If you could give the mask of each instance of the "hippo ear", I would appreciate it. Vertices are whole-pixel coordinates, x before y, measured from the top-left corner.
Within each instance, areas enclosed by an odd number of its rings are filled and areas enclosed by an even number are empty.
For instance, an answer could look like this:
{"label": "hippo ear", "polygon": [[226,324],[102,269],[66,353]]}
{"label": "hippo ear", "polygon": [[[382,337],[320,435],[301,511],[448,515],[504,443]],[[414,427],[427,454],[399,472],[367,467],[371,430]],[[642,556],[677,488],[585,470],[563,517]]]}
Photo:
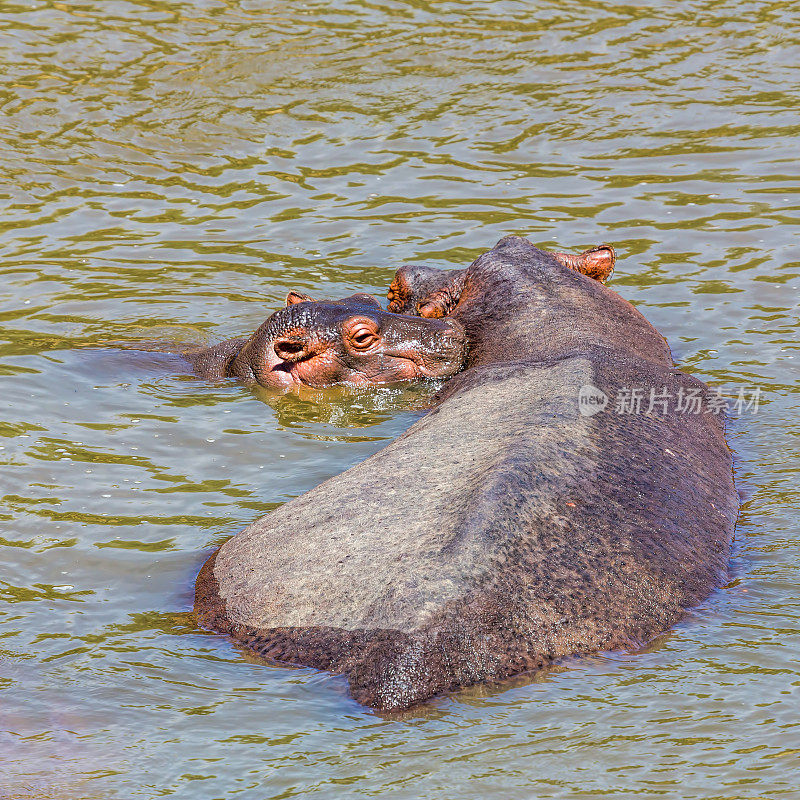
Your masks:
{"label": "hippo ear", "polygon": [[433,318],[441,318],[447,315],[452,309],[453,304],[449,293],[445,291],[435,292],[425,299],[419,302],[416,309],[417,313],[420,317]]}
{"label": "hippo ear", "polygon": [[601,245],[585,251],[578,255],[560,252],[553,253],[554,258],[568,268],[579,272],[602,283],[606,281],[613,271],[616,258],[614,249],[609,245]]}
{"label": "hippo ear", "polygon": [[380,302],[374,297],[366,293],[357,293],[341,302],[352,302],[363,305],[368,305],[380,309],[381,307]]}
{"label": "hippo ear", "polygon": [[302,302],[307,302],[312,301],[312,298],[309,296],[293,290],[288,293],[286,300],[286,306],[293,305]]}

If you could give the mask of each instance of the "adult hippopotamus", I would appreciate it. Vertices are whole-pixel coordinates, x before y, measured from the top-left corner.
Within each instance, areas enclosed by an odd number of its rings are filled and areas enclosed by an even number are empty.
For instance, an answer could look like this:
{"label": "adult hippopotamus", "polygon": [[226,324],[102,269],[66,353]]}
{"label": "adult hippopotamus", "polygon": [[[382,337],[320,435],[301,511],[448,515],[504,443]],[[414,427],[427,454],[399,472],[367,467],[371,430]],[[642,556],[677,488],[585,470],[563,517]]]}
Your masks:
{"label": "adult hippopotamus", "polygon": [[[201,624],[227,634],[253,652],[274,660],[311,666],[345,675],[356,700],[380,710],[399,710],[448,690],[541,668],[562,657],[638,646],[667,629],[725,580],[738,503],[732,479],[731,456],[707,386],[673,367],[668,344],[631,305],[605,286],[518,237],[506,237],[465,271],[451,317],[466,326],[470,348],[468,368],[447,382],[428,414],[377,454],[256,521],[222,546],[204,565],[197,579],[195,608]],[[704,404],[701,414],[681,410],[680,398],[696,397]],[[579,399],[587,394],[609,403],[583,408]]]}
{"label": "adult hippopotamus", "polygon": [[341,383],[376,385],[416,379],[449,377],[461,369],[466,351],[465,333],[460,323],[450,320],[412,318],[383,311],[375,298],[365,294],[357,294],[342,300],[315,300],[296,292],[290,292],[285,307],[271,315],[250,337],[230,339],[212,347],[185,349],[182,354],[190,361],[196,374],[209,379],[237,378],[246,383],[282,389],[297,385],[320,387]]}

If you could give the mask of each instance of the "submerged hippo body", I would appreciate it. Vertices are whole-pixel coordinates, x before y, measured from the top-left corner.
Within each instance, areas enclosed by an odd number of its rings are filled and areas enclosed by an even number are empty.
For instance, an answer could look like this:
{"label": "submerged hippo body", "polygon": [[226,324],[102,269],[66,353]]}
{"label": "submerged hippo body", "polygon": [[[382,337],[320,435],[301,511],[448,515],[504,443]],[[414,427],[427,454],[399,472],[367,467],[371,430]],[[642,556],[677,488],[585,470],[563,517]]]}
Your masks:
{"label": "submerged hippo body", "polygon": [[[356,700],[384,711],[405,708],[444,691],[543,667],[561,657],[640,645],[670,626],[724,581],[738,504],[721,420],[713,414],[657,413],[617,414],[612,401],[626,390],[708,394],[705,384],[673,368],[667,344],[633,307],[598,282],[572,270],[523,239],[508,236],[468,267],[453,315],[470,334],[469,368],[445,385],[433,410],[377,454],[260,519],[223,545],[204,565],[196,584],[196,611],[202,624],[225,633],[263,657],[344,673]],[[588,417],[579,413],[578,394],[589,385],[613,399],[606,410]]]}
{"label": "submerged hippo body", "polygon": [[382,311],[377,300],[368,295],[360,294],[338,301],[316,301],[292,291],[287,298],[287,306],[271,315],[249,338],[230,339],[217,345],[185,354],[198,375],[211,379],[234,377],[246,383],[278,388],[302,385],[321,387],[344,382],[359,385],[376,385],[416,379],[449,377],[462,367],[466,351],[466,340],[462,326],[453,320],[415,319]]}

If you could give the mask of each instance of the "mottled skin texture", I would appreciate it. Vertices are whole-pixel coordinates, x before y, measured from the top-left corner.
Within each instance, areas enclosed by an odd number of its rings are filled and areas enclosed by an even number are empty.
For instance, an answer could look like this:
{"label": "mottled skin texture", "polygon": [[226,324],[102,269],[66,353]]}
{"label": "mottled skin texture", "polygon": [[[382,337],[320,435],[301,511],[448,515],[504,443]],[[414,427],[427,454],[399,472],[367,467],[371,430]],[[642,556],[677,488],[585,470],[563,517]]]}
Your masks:
{"label": "mottled skin texture", "polygon": [[[388,290],[388,308],[390,312],[414,315],[431,318],[440,318],[449,314],[458,303],[463,289],[467,270],[441,270],[421,265],[405,265],[398,270]],[[617,255],[611,245],[601,245],[577,254],[558,252],[548,254],[565,266],[604,284],[613,271]]]}
{"label": "mottled skin texture", "polygon": [[196,373],[208,379],[237,378],[246,383],[283,389],[296,385],[323,387],[345,382],[357,385],[376,385],[416,379],[449,377],[461,368],[466,354],[466,342],[463,326],[451,320],[413,318],[384,312],[375,298],[361,294],[338,301],[317,301],[292,291],[287,298],[287,306],[271,315],[250,337],[231,339],[214,346],[184,353]]}
{"label": "mottled skin texture", "polygon": [[538,668],[561,657],[640,645],[671,626],[724,581],[738,505],[721,419],[709,414],[579,415],[577,398],[580,387],[589,383],[614,396],[623,387],[708,391],[703,383],[674,369],[667,344],[636,310],[600,283],[568,268],[523,239],[509,236],[467,268],[459,302],[452,313],[470,332],[470,367],[447,383],[430,412],[381,452],[257,521],[222,546],[204,565],[196,584],[196,611],[202,624],[221,631],[263,657],[344,673],[356,700],[382,710],[403,709],[441,692]]}
{"label": "mottled skin texture", "polygon": [[390,312],[430,317],[442,317],[451,311],[457,303],[463,287],[466,270],[442,270],[422,265],[405,265],[397,271],[387,293],[388,303],[387,308]]}

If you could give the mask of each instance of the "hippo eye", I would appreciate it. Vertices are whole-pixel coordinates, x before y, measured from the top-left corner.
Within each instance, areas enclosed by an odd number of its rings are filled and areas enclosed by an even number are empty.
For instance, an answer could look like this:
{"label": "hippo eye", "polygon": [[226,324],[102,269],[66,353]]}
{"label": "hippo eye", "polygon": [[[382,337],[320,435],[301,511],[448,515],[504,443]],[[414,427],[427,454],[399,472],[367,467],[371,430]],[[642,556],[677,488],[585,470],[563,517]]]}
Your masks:
{"label": "hippo eye", "polygon": [[355,349],[361,350],[365,350],[372,346],[379,338],[380,333],[375,323],[370,320],[355,320],[348,324],[345,332],[347,340]]}
{"label": "hippo eye", "polygon": [[358,332],[353,332],[352,338],[355,344],[362,347],[368,346],[377,338],[375,332],[364,329]]}

